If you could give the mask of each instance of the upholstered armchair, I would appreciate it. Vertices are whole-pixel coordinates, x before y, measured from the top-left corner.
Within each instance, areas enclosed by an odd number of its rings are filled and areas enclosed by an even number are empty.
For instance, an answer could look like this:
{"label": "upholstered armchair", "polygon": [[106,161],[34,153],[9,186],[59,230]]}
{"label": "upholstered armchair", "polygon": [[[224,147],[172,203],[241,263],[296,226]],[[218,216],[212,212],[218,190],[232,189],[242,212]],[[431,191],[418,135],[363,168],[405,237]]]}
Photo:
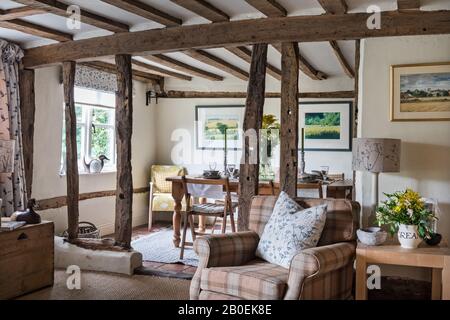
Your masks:
{"label": "upholstered armchair", "polygon": [[258,196],[253,198],[249,220],[249,231],[229,234],[211,235],[197,238],[193,247],[199,256],[199,266],[191,282],[190,295],[191,299],[232,299],[272,300],[287,299],[291,300],[302,299],[347,299],[352,296],[353,270],[353,262],[355,258],[356,242],[355,234],[357,229],[360,207],[358,203],[342,199],[318,199],[296,200],[304,208],[328,203],[327,218],[318,246],[301,251],[293,258],[289,269],[262,260],[255,257],[255,252],[261,235],[269,219],[276,201],[276,196]]}
{"label": "upholstered armchair", "polygon": [[153,216],[153,212],[157,211],[166,212],[173,212],[175,204],[172,195],[172,183],[167,181],[166,182],[166,178],[176,176],[182,176],[187,174],[185,167],[170,165],[153,165],[151,168],[150,197],[149,204],[149,218],[148,229],[150,230],[152,226]]}

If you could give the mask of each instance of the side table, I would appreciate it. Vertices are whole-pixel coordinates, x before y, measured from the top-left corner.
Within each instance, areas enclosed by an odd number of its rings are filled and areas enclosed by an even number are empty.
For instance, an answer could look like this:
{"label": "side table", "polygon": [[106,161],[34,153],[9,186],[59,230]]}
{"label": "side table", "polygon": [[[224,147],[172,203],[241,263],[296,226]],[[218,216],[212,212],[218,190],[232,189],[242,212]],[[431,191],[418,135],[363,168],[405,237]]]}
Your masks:
{"label": "side table", "polygon": [[407,249],[403,248],[398,244],[388,243],[378,246],[367,246],[359,242],[356,251],[356,300],[367,300],[367,266],[373,264],[385,264],[432,268],[432,299],[437,300],[441,299],[446,300],[450,300],[450,250],[444,241],[438,246],[429,246],[423,243],[417,249]]}

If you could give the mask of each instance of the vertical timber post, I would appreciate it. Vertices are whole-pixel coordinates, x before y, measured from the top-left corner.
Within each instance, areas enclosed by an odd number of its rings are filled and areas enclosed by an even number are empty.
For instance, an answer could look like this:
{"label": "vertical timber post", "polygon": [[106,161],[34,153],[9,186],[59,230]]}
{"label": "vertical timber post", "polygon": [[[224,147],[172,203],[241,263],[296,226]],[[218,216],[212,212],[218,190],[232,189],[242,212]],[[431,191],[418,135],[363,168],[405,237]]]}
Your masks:
{"label": "vertical timber post", "polygon": [[290,197],[296,197],[297,191],[298,159],[298,127],[299,122],[298,117],[299,113],[298,96],[299,89],[298,82],[299,76],[298,47],[298,43],[282,43],[282,69],[281,92],[281,122],[280,145],[280,187],[281,191],[285,191]]}
{"label": "vertical timber post", "polygon": [[132,222],[133,184],[132,177],[131,154],[132,120],[133,109],[132,96],[132,68],[130,55],[116,55],[117,79],[116,106],[116,133],[117,155],[117,179],[115,229],[115,244],[125,248],[131,248]]}
{"label": "vertical timber post", "polygon": [[35,89],[34,85],[35,77],[35,71],[31,69],[21,69],[19,75],[20,106],[22,134],[23,152],[27,199],[30,199],[32,194],[33,168],[34,140],[35,103]]}
{"label": "vertical timber post", "polygon": [[[353,126],[354,126],[353,131],[353,138],[356,138],[358,135],[358,129],[359,107],[359,80],[360,58],[360,39],[355,40],[355,68],[354,87],[354,91],[355,95],[354,99]],[[353,178],[352,199],[356,201],[356,171],[353,171]]]}
{"label": "vertical timber post", "polygon": [[74,92],[76,65],[74,61],[63,62],[63,79],[65,106],[65,122],[66,144],[66,169],[67,191],[68,235],[69,241],[78,238],[79,209],[79,178],[77,153],[76,130],[76,118],[74,98]]}
{"label": "vertical timber post", "polygon": [[267,59],[267,52],[268,48],[267,44],[257,44],[253,46],[251,66],[250,67],[250,75],[247,92],[244,122],[243,127],[244,133],[242,158],[240,167],[239,194],[239,207],[238,230],[243,231],[248,229],[250,209],[252,197],[258,194],[259,178],[259,131],[262,127],[263,112],[265,97],[265,86]]}

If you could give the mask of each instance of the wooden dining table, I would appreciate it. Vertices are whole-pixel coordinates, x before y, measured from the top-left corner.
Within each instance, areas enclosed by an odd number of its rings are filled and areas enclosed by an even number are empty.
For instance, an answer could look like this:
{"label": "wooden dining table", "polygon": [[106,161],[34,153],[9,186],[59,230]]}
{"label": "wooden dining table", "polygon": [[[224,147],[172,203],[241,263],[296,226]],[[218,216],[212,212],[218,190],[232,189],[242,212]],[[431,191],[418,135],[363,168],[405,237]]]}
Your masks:
{"label": "wooden dining table", "polygon": [[[166,177],[166,181],[172,182],[172,196],[175,203],[173,217],[173,242],[175,247],[179,247],[181,240],[181,220],[182,202],[184,195],[182,180],[181,176]],[[352,200],[353,180],[339,180],[337,181],[331,181],[322,183],[326,186],[327,198],[344,198]],[[272,195],[272,184],[268,181],[260,181],[258,195]],[[230,188],[230,192],[238,192],[239,186],[239,179],[230,179],[229,184]],[[209,180],[200,176],[188,176],[191,179],[202,181]],[[199,230],[205,230],[205,222],[203,218],[199,223]],[[275,193],[278,194],[278,184],[275,184]]]}

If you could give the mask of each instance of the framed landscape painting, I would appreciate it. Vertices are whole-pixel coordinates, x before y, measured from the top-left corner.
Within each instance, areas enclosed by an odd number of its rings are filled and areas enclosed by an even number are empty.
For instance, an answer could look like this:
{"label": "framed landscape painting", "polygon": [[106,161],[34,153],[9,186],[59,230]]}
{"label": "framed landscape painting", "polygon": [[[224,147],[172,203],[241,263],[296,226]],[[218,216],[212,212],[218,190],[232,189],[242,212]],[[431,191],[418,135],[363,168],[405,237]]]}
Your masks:
{"label": "framed landscape painting", "polygon": [[196,112],[195,116],[196,126],[196,139],[197,149],[206,150],[224,150],[225,146],[225,132],[227,140],[226,139],[227,150],[237,150],[242,148],[242,132],[245,108],[243,105],[232,105],[230,106],[196,106]]}
{"label": "framed landscape painting", "polygon": [[450,121],[450,61],[443,63],[406,65],[397,65],[391,66],[391,121]]}
{"label": "framed landscape painting", "polygon": [[[352,131],[353,124],[352,105],[351,101],[328,101],[324,102],[308,102],[300,103],[299,121],[300,131],[301,133],[301,128],[305,128],[305,151],[351,151]],[[299,136],[299,148],[301,148],[302,139]]]}

